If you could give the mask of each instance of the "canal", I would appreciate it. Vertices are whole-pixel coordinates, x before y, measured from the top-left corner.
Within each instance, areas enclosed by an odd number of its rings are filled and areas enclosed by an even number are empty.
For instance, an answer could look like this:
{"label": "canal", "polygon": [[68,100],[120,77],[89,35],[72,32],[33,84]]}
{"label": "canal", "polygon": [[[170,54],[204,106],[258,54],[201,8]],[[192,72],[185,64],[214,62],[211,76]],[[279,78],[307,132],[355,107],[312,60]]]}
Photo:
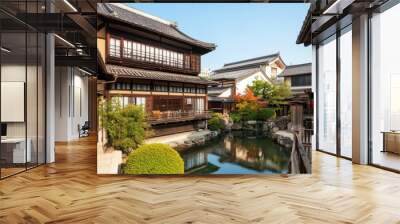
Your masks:
{"label": "canal", "polygon": [[288,173],[288,165],[290,158],[291,149],[285,148],[273,142],[270,138],[264,137],[249,136],[241,132],[227,134],[211,141],[204,145],[193,147],[181,153],[185,163],[185,174],[275,174]]}

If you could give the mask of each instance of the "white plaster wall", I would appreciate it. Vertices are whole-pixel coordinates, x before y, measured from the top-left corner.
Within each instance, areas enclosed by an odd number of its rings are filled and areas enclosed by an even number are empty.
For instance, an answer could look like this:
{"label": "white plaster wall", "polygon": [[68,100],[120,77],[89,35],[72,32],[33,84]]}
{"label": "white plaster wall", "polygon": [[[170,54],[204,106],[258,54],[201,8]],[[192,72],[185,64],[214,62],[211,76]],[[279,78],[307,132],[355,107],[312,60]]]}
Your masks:
{"label": "white plaster wall", "polygon": [[[22,64],[3,64],[1,67],[1,81],[4,82],[9,82],[14,81],[21,82],[25,82],[26,69],[25,64],[21,65]],[[25,137],[25,128],[26,126],[25,122],[7,122],[7,137]],[[7,110],[7,108],[0,108],[3,110]]]}
{"label": "white plaster wall", "polygon": [[[26,107],[20,108],[23,113],[26,109],[27,120],[23,122],[7,122],[7,137],[14,138],[14,137],[18,138],[25,137],[25,133],[29,140],[31,149],[32,161],[36,162],[38,157],[40,163],[44,163],[44,124],[45,126],[44,117],[44,96],[43,83],[42,68],[30,65],[26,66],[24,65],[26,64],[10,63],[1,65],[2,82],[22,82],[26,83]],[[6,113],[13,113],[13,111],[6,111],[11,109],[9,108],[0,108]],[[37,157],[37,150],[39,150],[39,156]],[[1,97],[7,97],[6,95]],[[39,90],[39,93],[36,91]],[[27,76],[27,83],[26,79]]]}
{"label": "white plaster wall", "polygon": [[[236,94],[245,94],[246,90],[248,86],[252,85],[253,81],[257,80],[261,80],[268,81],[268,80],[260,70],[259,72],[255,73],[252,75],[241,80],[236,80]],[[230,88],[219,95],[218,97],[232,97],[232,92]]]}
{"label": "white plaster wall", "polygon": [[[270,79],[279,78],[279,74],[283,72],[283,69],[282,69],[274,62],[270,63],[269,65],[265,65],[264,67],[266,74]],[[276,76],[277,77],[272,77],[272,68],[276,68],[277,69]]]}
{"label": "white plaster wall", "polygon": [[[56,75],[55,108],[56,131],[55,136],[55,141],[70,141],[79,138],[78,125],[83,125],[88,119],[88,78],[75,68],[67,67],[56,67]],[[79,112],[81,108],[82,112]]]}
{"label": "white plaster wall", "polygon": [[266,72],[267,77],[271,79],[272,77],[272,68],[269,66],[264,66],[265,74]]}
{"label": "white plaster wall", "polygon": [[219,95],[219,97],[231,97],[232,95],[232,89],[230,88],[224,91],[224,92]]}
{"label": "white plaster wall", "polygon": [[244,79],[240,80],[237,81],[236,88],[236,93],[239,94],[245,94],[245,92],[248,86],[252,85],[253,81],[258,80],[262,80],[266,81],[267,79],[262,73],[261,71],[260,71]]}
{"label": "white plaster wall", "polygon": [[[79,137],[78,126],[79,125],[83,125],[85,121],[88,121],[88,81],[87,77],[83,76],[81,72],[80,72],[76,70],[74,72],[74,89],[73,96],[70,97],[74,99],[74,101],[75,107],[72,109],[76,111],[73,114],[71,121],[71,129],[72,127],[70,134],[72,139],[75,139]],[[78,74],[75,73],[78,72]]]}
{"label": "white plaster wall", "polygon": [[68,139],[69,127],[68,123],[69,111],[69,106],[68,102],[70,98],[69,97],[69,86],[70,82],[69,71],[68,67],[55,67],[55,87],[56,85],[55,92],[55,141],[67,141]]}

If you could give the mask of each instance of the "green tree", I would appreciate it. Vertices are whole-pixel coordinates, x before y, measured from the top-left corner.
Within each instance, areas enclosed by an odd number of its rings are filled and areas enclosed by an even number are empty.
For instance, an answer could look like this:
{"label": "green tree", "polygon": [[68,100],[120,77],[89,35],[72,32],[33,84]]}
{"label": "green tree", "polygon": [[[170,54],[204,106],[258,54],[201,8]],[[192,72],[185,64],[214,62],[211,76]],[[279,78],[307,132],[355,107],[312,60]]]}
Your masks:
{"label": "green tree", "polygon": [[275,110],[272,108],[260,108],[257,113],[257,120],[264,121],[266,121],[271,118],[275,118],[276,114]]}
{"label": "green tree", "polygon": [[258,101],[258,97],[254,95],[253,91],[249,88],[246,88],[246,92],[243,94],[238,94],[234,97],[235,101],[235,105],[241,121],[256,120],[256,114],[260,107],[260,105]]}
{"label": "green tree", "polygon": [[211,119],[208,120],[208,129],[212,130],[213,131],[219,131],[225,128],[223,116],[221,113],[213,113]]}
{"label": "green tree", "polygon": [[105,129],[107,136],[107,146],[113,146],[115,149],[120,150],[127,154],[137,147],[143,143],[145,137],[149,136],[151,133],[147,121],[144,110],[142,106],[130,105],[122,107],[117,99],[110,100],[101,100],[99,105],[100,125]]}
{"label": "green tree", "polygon": [[254,95],[260,97],[266,101],[267,101],[269,105],[274,106],[278,106],[287,102],[287,100],[292,94],[290,87],[287,83],[277,84],[261,80],[255,80],[251,86],[249,88],[253,91]]}

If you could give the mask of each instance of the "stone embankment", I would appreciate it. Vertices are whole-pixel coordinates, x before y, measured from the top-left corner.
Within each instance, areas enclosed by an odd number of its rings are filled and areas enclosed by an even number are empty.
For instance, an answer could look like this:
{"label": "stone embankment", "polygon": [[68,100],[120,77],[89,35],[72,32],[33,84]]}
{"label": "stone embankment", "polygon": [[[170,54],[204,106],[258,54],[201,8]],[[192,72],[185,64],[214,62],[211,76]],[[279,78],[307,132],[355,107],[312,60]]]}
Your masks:
{"label": "stone embankment", "polygon": [[202,145],[216,137],[219,136],[219,133],[214,131],[206,130],[201,130],[197,131],[193,131],[181,133],[165,136],[157,137],[144,140],[147,144],[152,143],[164,143],[169,145],[179,151],[184,150],[193,146],[200,145]]}

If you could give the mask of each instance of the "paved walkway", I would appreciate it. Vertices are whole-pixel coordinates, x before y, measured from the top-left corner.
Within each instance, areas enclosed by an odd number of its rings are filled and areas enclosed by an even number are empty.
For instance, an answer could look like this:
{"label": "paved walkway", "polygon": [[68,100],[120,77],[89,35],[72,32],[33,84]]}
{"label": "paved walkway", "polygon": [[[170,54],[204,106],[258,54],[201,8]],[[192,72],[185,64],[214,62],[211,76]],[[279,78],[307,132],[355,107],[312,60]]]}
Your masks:
{"label": "paved walkway", "polygon": [[163,143],[173,145],[179,145],[184,143],[184,141],[201,136],[203,136],[208,134],[211,132],[208,130],[205,130],[201,131],[193,131],[180,133],[164,136],[157,137],[151,138],[145,140],[145,143],[149,144],[154,143]]}
{"label": "paved walkway", "polygon": [[119,169],[122,163],[122,152],[119,150],[110,150],[108,151],[103,148],[104,144],[103,132],[99,131],[98,136],[99,141],[97,143],[97,173],[100,174],[118,174]]}

